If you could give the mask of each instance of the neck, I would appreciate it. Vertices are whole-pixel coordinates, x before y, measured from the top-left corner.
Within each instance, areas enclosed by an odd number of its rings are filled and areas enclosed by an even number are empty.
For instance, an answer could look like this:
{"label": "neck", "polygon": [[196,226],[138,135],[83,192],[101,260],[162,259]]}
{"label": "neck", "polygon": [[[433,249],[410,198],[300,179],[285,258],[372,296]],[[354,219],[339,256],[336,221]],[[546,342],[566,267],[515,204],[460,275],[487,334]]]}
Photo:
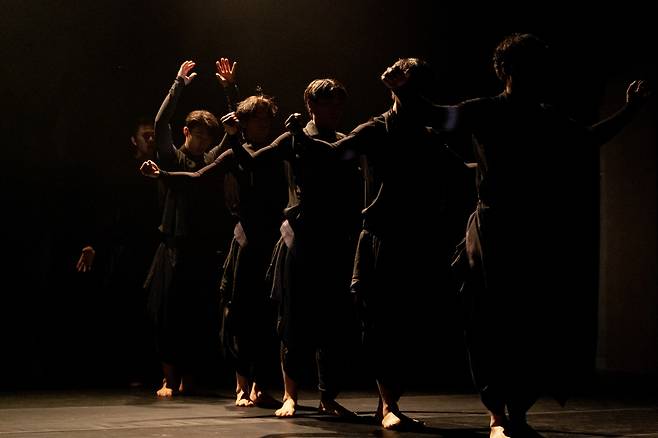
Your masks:
{"label": "neck", "polygon": [[[402,106],[398,98],[396,97],[394,97],[393,104],[391,109],[393,113],[397,114],[395,115],[400,115]],[[402,111],[402,115],[404,112],[405,111]]]}
{"label": "neck", "polygon": [[326,126],[319,124],[315,118],[313,118],[313,122],[319,133],[334,133],[336,132],[336,128],[332,126],[333,127]]}
{"label": "neck", "polygon": [[150,153],[147,153],[137,150],[133,156],[136,161],[142,161],[151,160],[154,158],[154,154]]}
{"label": "neck", "polygon": [[407,105],[403,105],[400,100],[396,98],[391,109],[392,113],[400,120],[405,122],[414,120],[419,119],[418,111],[413,110],[414,106]]}
{"label": "neck", "polygon": [[196,152],[190,149],[187,143],[185,143],[182,148],[184,152],[193,156],[199,156],[203,155],[203,152]]}

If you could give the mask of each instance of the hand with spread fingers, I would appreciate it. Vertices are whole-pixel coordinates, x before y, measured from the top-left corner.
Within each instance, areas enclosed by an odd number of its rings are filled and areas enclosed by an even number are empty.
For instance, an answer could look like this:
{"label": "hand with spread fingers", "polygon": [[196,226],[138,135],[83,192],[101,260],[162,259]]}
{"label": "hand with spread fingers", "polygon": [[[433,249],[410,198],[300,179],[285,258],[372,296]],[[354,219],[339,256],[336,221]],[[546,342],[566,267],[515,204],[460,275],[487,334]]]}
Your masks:
{"label": "hand with spread fingers", "polygon": [[176,76],[183,79],[186,86],[196,77],[197,73],[189,73],[195,66],[195,62],[191,60],[187,60],[182,63]]}
{"label": "hand with spread fingers", "polygon": [[231,63],[228,58],[220,58],[216,63],[216,67],[217,71],[216,76],[220,82],[224,87],[235,84],[236,70],[237,66],[237,62]]}

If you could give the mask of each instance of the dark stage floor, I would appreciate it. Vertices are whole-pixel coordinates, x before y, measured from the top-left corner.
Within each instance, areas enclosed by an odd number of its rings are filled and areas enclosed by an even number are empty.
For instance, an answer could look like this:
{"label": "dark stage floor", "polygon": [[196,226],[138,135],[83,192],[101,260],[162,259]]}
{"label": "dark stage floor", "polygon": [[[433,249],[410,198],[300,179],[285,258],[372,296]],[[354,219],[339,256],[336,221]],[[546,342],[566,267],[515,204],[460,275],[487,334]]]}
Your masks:
{"label": "dark stage floor", "polygon": [[[228,392],[216,392],[203,397],[189,396],[173,400],[159,400],[146,391],[85,391],[64,391],[0,393],[0,438],[19,437],[95,437],[165,437],[169,438],[220,437],[354,437],[361,436],[392,437],[397,436],[488,437],[487,416],[475,394],[408,394],[400,401],[404,411],[425,421],[428,427],[423,432],[400,432],[384,431],[370,422],[377,400],[374,393],[360,392],[345,392],[340,399],[346,407],[360,413],[359,422],[345,422],[315,413],[318,397],[312,392],[302,392],[300,415],[293,419],[277,419],[271,410],[256,408],[236,408]],[[549,399],[539,401],[530,413],[529,421],[544,437],[658,437],[658,400],[654,397],[613,397],[597,396],[572,399],[564,409]]]}

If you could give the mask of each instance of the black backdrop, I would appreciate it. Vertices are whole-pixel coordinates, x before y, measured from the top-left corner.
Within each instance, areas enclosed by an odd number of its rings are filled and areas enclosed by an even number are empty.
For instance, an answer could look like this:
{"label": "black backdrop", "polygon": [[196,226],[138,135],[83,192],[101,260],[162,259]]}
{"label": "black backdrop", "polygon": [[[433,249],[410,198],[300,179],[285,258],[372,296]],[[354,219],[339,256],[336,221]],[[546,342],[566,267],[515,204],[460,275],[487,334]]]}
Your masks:
{"label": "black backdrop", "polygon": [[[117,353],[105,344],[121,314],[108,314],[105,300],[93,275],[75,275],[74,264],[90,224],[81,215],[96,202],[87,186],[99,167],[108,165],[118,148],[126,147],[132,118],[142,114],[154,116],[183,59],[195,59],[199,75],[183,97],[173,126],[180,142],[182,117],[191,109],[206,108],[221,116],[223,109],[221,90],[214,80],[214,61],[223,56],[239,61],[238,78],[243,96],[251,94],[257,86],[277,98],[281,110],[277,127],[289,112],[303,112],[302,89],[315,77],[335,77],[344,83],[351,95],[342,126],[345,131],[388,108],[389,96],[377,77],[397,57],[418,56],[429,60],[441,80],[441,100],[447,103],[470,97],[497,93],[500,89],[491,67],[491,53],[500,37],[512,32],[533,32],[544,38],[561,52],[558,81],[562,87],[555,101],[574,117],[587,122],[595,119],[607,80],[655,76],[655,22],[649,22],[638,9],[611,9],[574,16],[571,10],[548,2],[510,13],[502,3],[483,11],[475,5],[449,6],[445,2],[254,0],[177,1],[0,1],[2,138],[1,163],[3,259],[0,300],[2,349],[0,387],[86,386],[107,384],[107,358]],[[425,347],[418,352],[419,373],[411,378],[416,384],[469,387],[466,364],[452,297],[439,297],[433,301],[435,317],[422,335]],[[572,359],[586,368],[593,366],[596,301],[595,286],[574,301],[583,308],[583,334],[591,348]],[[583,173],[597,200],[597,161]],[[591,243],[593,261],[597,257],[594,232]],[[593,204],[592,217],[595,225],[598,208]]]}

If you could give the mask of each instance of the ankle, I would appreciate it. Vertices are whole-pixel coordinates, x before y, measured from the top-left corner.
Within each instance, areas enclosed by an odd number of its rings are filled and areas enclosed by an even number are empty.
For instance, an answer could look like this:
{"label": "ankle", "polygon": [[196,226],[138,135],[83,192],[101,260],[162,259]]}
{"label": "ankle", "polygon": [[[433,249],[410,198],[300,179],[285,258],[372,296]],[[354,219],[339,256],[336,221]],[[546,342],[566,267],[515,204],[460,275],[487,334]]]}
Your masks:
{"label": "ankle", "polygon": [[495,414],[491,413],[490,416],[490,427],[505,426],[508,422],[507,417],[503,414]]}

